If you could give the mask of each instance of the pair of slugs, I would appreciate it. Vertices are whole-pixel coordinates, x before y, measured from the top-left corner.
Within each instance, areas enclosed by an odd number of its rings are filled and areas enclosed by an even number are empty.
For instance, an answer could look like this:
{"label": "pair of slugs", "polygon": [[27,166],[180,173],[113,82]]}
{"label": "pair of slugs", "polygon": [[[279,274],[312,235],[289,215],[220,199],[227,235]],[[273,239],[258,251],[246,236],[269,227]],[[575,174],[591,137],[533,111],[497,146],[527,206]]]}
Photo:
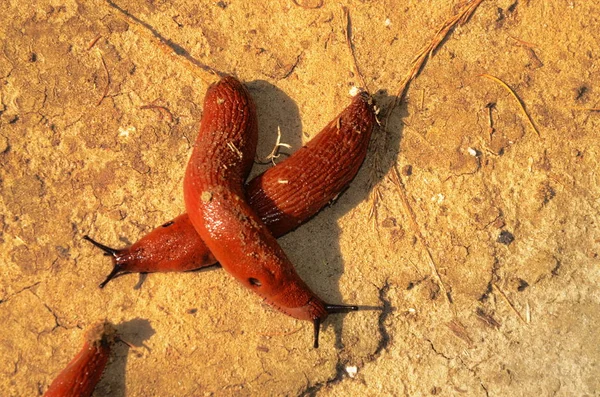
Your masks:
{"label": "pair of slugs", "polygon": [[312,217],[344,190],[357,173],[365,158],[369,141],[376,121],[375,107],[371,97],[365,92],[359,93],[346,108],[306,145],[284,161],[243,185],[253,164],[257,142],[257,120],[255,106],[246,88],[234,77],[226,76],[209,88],[205,97],[201,126],[184,177],[184,198],[187,212],[155,229],[131,246],[123,249],[113,249],[84,236],[92,243],[113,257],[114,268],[101,287],[117,275],[135,272],[145,273],[194,270],[219,263],[229,273],[279,311],[298,319],[312,321],[314,325],[314,346],[318,347],[320,325],[329,314],[357,310],[357,306],[327,304],[318,297],[301,279],[276,240]]}

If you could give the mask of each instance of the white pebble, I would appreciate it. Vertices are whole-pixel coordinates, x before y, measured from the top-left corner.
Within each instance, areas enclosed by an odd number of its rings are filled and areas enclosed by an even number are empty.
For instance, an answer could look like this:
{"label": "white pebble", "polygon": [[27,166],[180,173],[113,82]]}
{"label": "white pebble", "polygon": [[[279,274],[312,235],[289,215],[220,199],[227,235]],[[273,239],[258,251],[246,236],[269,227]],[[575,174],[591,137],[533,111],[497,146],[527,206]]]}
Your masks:
{"label": "white pebble", "polygon": [[346,369],[346,371],[351,378],[353,378],[356,376],[358,369],[356,366],[347,366]]}
{"label": "white pebble", "polygon": [[125,138],[129,137],[129,135],[134,133],[136,132],[136,128],[133,126],[129,126],[127,127],[119,127],[119,137],[125,137]]}

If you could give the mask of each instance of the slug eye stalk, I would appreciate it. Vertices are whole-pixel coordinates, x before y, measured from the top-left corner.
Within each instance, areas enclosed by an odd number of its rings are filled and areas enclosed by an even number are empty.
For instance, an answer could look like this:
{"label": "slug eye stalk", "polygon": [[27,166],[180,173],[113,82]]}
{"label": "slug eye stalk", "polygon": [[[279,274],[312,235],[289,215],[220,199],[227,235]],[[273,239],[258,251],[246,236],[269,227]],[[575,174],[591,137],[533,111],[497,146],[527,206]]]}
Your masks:
{"label": "slug eye stalk", "polygon": [[121,250],[116,249],[109,247],[94,240],[87,235],[83,236],[83,240],[84,239],[103,251],[106,256],[113,256],[114,266],[112,270],[106,278],[98,287],[103,288],[107,283],[118,275],[118,274],[123,272],[121,265],[118,261]]}
{"label": "slug eye stalk", "polygon": [[[324,307],[328,314],[345,313],[352,311],[357,311],[359,310],[358,306],[354,305],[341,305],[325,304]],[[313,318],[314,332],[314,348],[319,348],[319,336],[320,332],[321,318],[317,317]]]}

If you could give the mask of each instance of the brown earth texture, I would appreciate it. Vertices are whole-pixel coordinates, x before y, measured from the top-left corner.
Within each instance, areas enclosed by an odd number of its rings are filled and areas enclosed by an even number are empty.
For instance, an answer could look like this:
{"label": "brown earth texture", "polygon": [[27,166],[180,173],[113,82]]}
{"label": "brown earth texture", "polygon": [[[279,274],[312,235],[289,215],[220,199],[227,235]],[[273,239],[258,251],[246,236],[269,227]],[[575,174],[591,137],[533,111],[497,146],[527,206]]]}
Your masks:
{"label": "brown earth texture", "polygon": [[[469,19],[460,21],[430,55],[396,108],[393,103],[418,54],[465,4],[457,1],[327,0],[237,1],[146,0],[122,1],[43,0],[39,1],[0,1],[0,396],[40,396],[81,347],[85,328],[107,318],[133,347],[117,344],[93,396],[600,396],[600,176],[598,160],[600,153],[600,5],[590,0],[482,1]],[[202,99],[213,78],[201,65],[240,77],[258,105],[260,158],[271,152],[279,127],[290,154],[316,134],[350,102],[349,89],[365,84],[379,106],[381,126],[375,130],[365,163],[347,191],[311,221],[278,240],[305,282],[327,302],[360,304],[364,310],[326,319],[319,349],[312,349],[312,325],[274,311],[222,270],[122,276],[101,289],[97,286],[111,269],[111,260],[81,238],[87,234],[110,246],[124,247],[184,211],[182,178],[202,114]],[[351,51],[347,41],[345,8],[349,17]],[[256,164],[253,175],[271,166]]]}

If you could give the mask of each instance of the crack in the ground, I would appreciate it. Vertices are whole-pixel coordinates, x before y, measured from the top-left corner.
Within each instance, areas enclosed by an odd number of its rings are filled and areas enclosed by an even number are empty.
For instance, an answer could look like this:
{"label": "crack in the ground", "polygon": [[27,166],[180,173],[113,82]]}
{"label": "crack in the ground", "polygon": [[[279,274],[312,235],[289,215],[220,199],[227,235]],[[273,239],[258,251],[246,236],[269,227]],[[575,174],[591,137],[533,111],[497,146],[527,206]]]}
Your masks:
{"label": "crack in the ground", "polygon": [[69,329],[60,323],[62,322],[59,321],[59,317],[54,311],[43,299],[38,296],[35,292],[31,291],[31,292],[42,304],[50,313],[53,316],[55,324],[53,326],[49,331],[45,330],[39,333],[38,336],[38,340],[41,335],[48,333],[51,333],[60,327],[64,329]]}
{"label": "crack in the ground", "polygon": [[[387,319],[392,313],[394,309],[390,300],[387,295],[391,287],[389,280],[386,280],[384,285],[380,288],[378,298],[382,305],[381,309],[381,313],[378,318],[378,329],[380,337],[375,352],[367,356],[367,360],[360,365],[359,369],[368,363],[375,361],[388,347],[392,340],[386,326]],[[325,381],[317,383],[313,385],[308,385],[303,391],[299,393],[298,397],[311,397],[316,396],[318,392],[322,389],[339,383],[349,376],[346,369],[347,362],[339,358],[336,364],[336,374]]]}
{"label": "crack in the ground", "polygon": [[437,355],[444,358],[447,361],[451,361],[455,358],[446,356],[445,354],[440,351],[437,350],[434,344],[430,339],[426,338],[425,340],[428,342],[431,348],[435,353]]}
{"label": "crack in the ground", "polygon": [[489,397],[489,392],[487,388],[483,383],[480,378],[477,377],[477,378],[479,381],[481,386],[485,393],[486,397]]}
{"label": "crack in the ground", "polygon": [[478,381],[486,396],[487,397],[489,397],[489,392],[487,388],[481,378],[478,374],[475,368],[480,364],[476,364],[474,368],[468,366],[464,361],[460,355],[456,357],[456,358],[463,368],[464,368]]}
{"label": "crack in the ground", "polygon": [[336,375],[323,382],[321,382],[311,386],[306,386],[308,387],[297,396],[299,397],[314,397],[322,388],[339,383],[348,375],[345,369],[346,365],[342,360],[338,359],[338,361],[336,364]]}
{"label": "crack in the ground", "polygon": [[500,262],[496,254],[495,249],[492,256],[493,257],[493,261],[490,278],[486,288],[486,291],[482,294],[478,300],[481,302],[487,301],[489,297],[493,290],[493,284],[500,279],[499,275],[497,273],[500,268]]}
{"label": "crack in the ground", "polygon": [[40,281],[35,282],[35,283],[25,287],[9,295],[4,298],[0,299],[0,304],[4,303],[11,299],[17,295],[25,291],[29,290],[33,288],[41,283],[41,281]]}
{"label": "crack in the ground", "polygon": [[62,325],[59,321],[59,317],[58,316],[49,305],[42,301],[42,303],[46,308],[52,315],[54,318],[55,324],[51,330],[49,331],[52,332],[58,328],[63,326]]}

